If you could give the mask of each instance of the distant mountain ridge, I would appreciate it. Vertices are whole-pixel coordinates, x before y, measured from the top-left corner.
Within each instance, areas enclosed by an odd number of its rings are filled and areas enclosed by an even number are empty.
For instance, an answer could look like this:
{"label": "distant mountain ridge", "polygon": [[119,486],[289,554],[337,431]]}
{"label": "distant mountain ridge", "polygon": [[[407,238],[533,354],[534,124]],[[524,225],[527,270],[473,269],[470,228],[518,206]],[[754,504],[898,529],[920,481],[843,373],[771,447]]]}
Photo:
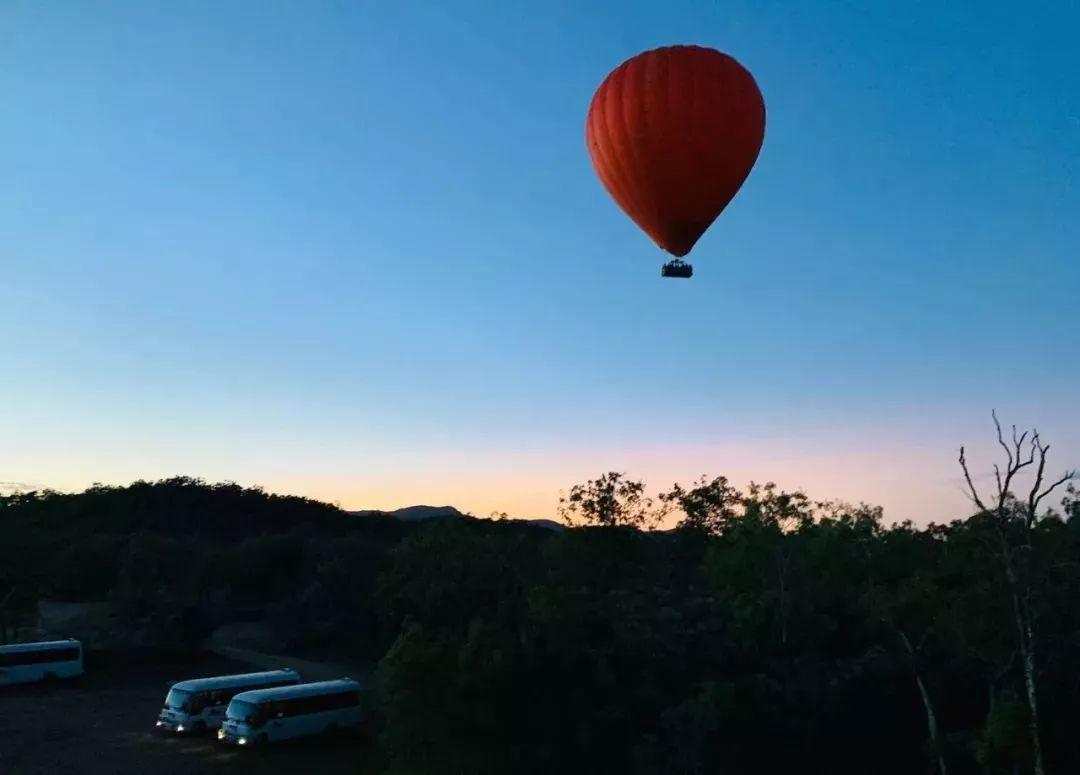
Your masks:
{"label": "distant mountain ridge", "polygon": [[425,520],[436,518],[462,518],[467,516],[454,507],[448,506],[415,505],[388,511],[368,509],[346,512],[354,516],[361,517],[390,516],[406,522]]}
{"label": "distant mountain ridge", "polygon": [[[452,506],[415,505],[389,511],[373,510],[360,510],[345,512],[353,516],[362,517],[390,516],[405,522],[414,522],[442,518],[474,518]],[[564,525],[548,519],[523,519],[515,520],[550,530],[559,531],[566,529]]]}

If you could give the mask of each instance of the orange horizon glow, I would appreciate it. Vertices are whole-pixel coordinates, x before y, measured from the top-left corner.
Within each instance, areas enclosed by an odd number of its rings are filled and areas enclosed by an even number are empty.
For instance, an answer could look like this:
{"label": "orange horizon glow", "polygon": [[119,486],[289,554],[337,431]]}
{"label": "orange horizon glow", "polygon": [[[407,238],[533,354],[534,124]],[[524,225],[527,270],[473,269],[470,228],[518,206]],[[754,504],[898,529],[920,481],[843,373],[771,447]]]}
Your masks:
{"label": "orange horizon glow", "polygon": [[392,468],[352,474],[339,470],[329,474],[241,471],[230,477],[220,465],[200,471],[184,465],[174,470],[115,472],[108,476],[74,477],[43,482],[27,479],[24,484],[67,491],[79,491],[96,482],[123,486],[138,479],[154,480],[180,474],[196,476],[210,482],[235,481],[244,486],[260,486],[270,492],[304,496],[339,505],[343,510],[392,510],[413,505],[450,506],[482,518],[503,511],[516,518],[556,518],[560,492],[608,470],[623,471],[630,477],[644,480],[653,497],[676,482],[686,485],[702,475],[723,475],[740,487],[752,482],[776,482],[783,490],[802,490],[815,499],[883,505],[887,522],[909,519],[920,524],[963,517],[970,513],[954,459],[948,450],[911,449],[869,452],[853,449],[809,450],[781,444],[658,446],[633,450],[591,450],[557,456],[537,451],[498,456],[480,455],[469,459],[437,453],[416,459],[408,470]]}
{"label": "orange horizon glow", "polygon": [[[819,422],[775,422],[752,429],[729,429],[724,442],[681,440],[630,443],[624,434],[566,439],[566,448],[522,442],[509,447],[494,440],[424,445],[359,443],[346,439],[267,438],[261,447],[244,440],[228,445],[204,444],[199,437],[157,445],[128,443],[122,436],[111,441],[111,456],[96,455],[89,437],[86,444],[69,443],[60,454],[51,437],[39,435],[37,445],[24,445],[18,458],[0,456],[0,491],[20,482],[23,489],[81,490],[97,482],[116,486],[186,474],[210,482],[232,481],[276,493],[299,495],[337,504],[347,510],[391,510],[414,505],[450,506],[482,518],[501,511],[513,517],[556,519],[560,493],[603,472],[618,471],[645,482],[650,496],[669,489],[673,483],[689,484],[702,475],[724,475],[736,486],[772,481],[787,491],[801,490],[815,500],[834,500],[883,506],[887,524],[908,519],[919,525],[962,518],[972,513],[956,458],[960,440],[967,440],[972,469],[980,485],[990,485],[991,466],[999,454],[987,416],[972,414],[953,418],[941,411],[921,417],[929,431],[904,418],[886,425],[825,426]],[[1052,443],[1051,470],[1075,467],[1080,457],[1080,438],[1065,427],[1044,436]]]}

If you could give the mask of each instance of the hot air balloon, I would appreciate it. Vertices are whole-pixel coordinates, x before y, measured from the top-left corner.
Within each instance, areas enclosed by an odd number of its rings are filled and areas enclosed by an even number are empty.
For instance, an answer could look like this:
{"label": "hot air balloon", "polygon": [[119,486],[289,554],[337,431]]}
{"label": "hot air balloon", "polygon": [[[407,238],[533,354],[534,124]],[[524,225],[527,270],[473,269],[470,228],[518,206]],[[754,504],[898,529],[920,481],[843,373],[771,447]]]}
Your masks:
{"label": "hot air balloon", "polygon": [[757,159],[764,137],[765,113],[763,98],[751,74],[733,58],[714,49],[697,46],[670,46],[643,52],[624,62],[607,76],[593,96],[586,123],[586,143],[595,171],[608,192],[629,217],[664,250],[677,257],[663,266],[662,277],[691,277],[693,268],[682,259],[735,196]]}

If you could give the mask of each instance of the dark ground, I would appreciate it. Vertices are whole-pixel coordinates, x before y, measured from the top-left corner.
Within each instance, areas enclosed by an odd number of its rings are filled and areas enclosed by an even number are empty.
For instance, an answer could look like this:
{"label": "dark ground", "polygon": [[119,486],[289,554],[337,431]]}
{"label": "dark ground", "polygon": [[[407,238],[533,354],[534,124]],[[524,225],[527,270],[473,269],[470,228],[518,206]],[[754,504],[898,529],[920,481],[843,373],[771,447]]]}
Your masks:
{"label": "dark ground", "polygon": [[212,657],[182,666],[132,665],[93,669],[88,663],[87,674],[76,682],[64,682],[54,686],[32,685],[0,689],[0,774],[19,775],[25,773],[104,774],[115,775],[161,773],[169,775],[258,771],[268,773],[368,773],[371,748],[361,736],[301,739],[272,745],[260,750],[241,750],[220,745],[213,736],[178,738],[156,734],[153,726],[169,683],[186,678],[251,671],[249,667]]}

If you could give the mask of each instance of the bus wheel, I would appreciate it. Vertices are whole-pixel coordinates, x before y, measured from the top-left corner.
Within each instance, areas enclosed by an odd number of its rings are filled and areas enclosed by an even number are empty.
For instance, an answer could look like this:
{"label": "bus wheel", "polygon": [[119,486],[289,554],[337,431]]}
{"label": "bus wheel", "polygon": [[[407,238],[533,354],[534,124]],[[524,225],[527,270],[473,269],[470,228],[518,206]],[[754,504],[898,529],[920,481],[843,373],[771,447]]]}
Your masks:
{"label": "bus wheel", "polygon": [[264,733],[256,737],[256,742],[260,745],[265,745],[268,741],[268,736]]}
{"label": "bus wheel", "polygon": [[205,722],[199,720],[194,726],[194,730],[196,734],[205,734],[207,729]]}
{"label": "bus wheel", "polygon": [[331,723],[324,729],[324,734],[328,736],[333,736],[339,732],[339,726],[335,723]]}
{"label": "bus wheel", "polygon": [[45,685],[50,687],[55,686],[58,680],[58,676],[52,672],[45,672],[42,677],[42,683]]}

